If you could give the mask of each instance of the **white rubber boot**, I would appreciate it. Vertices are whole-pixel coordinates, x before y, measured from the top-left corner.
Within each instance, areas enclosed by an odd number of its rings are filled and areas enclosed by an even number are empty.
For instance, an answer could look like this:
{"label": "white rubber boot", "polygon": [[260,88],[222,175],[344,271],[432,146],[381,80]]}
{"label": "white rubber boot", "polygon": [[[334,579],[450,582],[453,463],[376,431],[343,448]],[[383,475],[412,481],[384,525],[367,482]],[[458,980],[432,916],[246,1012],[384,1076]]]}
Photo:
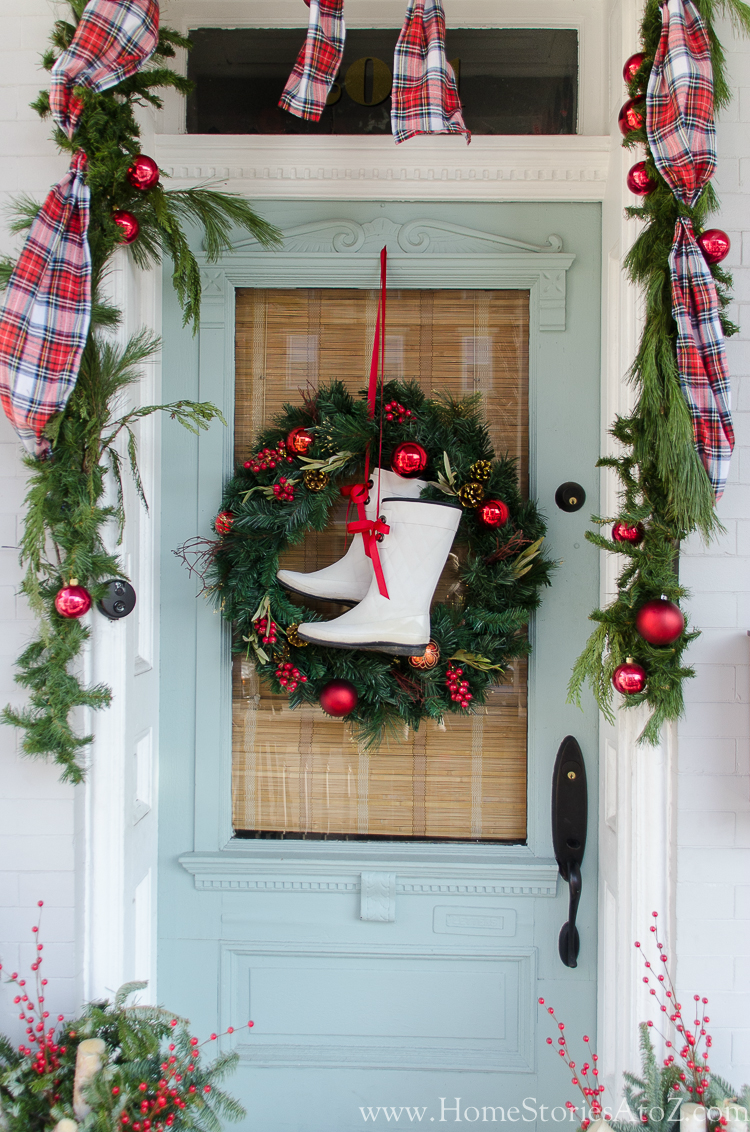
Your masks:
{"label": "white rubber boot", "polygon": [[[345,554],[341,559],[325,568],[310,573],[282,570],[277,571],[278,582],[286,589],[303,596],[333,601],[360,602],[367,593],[373,576],[372,562],[365,552],[362,534],[355,534]],[[380,479],[380,492],[381,504],[384,495],[412,499],[418,498],[426,482],[420,479],[406,479],[386,469],[375,468],[373,472],[373,484],[365,510],[368,519],[375,519],[378,494],[378,475]],[[352,511],[351,520],[357,519],[356,512]]]}
{"label": "white rubber boot", "polygon": [[298,634],[307,642],[330,647],[381,651],[397,655],[423,655],[430,639],[430,603],[461,519],[462,508],[439,502],[388,498],[381,501],[381,512],[390,528],[378,547],[389,598],[381,596],[374,572],[366,595],[356,607],[329,622],[300,624]]}

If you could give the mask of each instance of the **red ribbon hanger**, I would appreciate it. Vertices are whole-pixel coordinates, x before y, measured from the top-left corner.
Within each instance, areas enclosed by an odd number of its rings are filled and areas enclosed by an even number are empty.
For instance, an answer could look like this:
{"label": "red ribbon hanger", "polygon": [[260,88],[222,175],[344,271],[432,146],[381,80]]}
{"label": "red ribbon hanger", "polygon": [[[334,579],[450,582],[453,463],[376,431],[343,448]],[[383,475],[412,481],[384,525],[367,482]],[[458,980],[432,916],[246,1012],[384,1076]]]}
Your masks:
{"label": "red ribbon hanger", "polygon": [[[368,442],[365,460],[365,483],[352,486],[349,497],[357,508],[358,517],[356,521],[347,524],[347,531],[352,534],[362,533],[365,552],[371,558],[381,596],[389,597],[378,549],[378,543],[390,528],[380,520],[380,476],[378,478],[375,519],[367,519],[365,511],[369,488],[370,446]],[[378,467],[382,466],[382,440],[386,310],[387,250],[383,246],[380,256],[380,291],[368,389],[368,409],[370,419],[374,419],[375,413],[379,371],[380,375],[380,407]]]}

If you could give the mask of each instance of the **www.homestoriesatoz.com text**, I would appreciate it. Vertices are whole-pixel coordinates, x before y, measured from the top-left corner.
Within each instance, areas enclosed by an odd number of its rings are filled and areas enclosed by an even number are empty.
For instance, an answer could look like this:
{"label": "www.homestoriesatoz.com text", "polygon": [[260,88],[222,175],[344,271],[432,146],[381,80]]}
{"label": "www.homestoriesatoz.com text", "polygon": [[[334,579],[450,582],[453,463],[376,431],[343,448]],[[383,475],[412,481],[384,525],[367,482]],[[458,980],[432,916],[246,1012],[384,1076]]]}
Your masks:
{"label": "www.homestoriesatoz.com text", "polygon": [[[427,1106],[360,1106],[361,1119],[366,1123],[401,1124],[437,1122],[470,1123],[561,1123],[568,1122],[578,1127],[584,1118],[593,1119],[591,1113],[586,1106],[551,1106],[538,1103],[535,1097],[526,1097],[519,1105],[503,1106],[474,1106],[465,1104],[461,1097],[449,1098],[439,1097],[434,1110]],[[622,1100],[617,1110],[605,1109],[603,1115],[608,1119],[618,1119],[643,1123],[645,1117],[650,1121],[679,1120],[680,1099],[675,1099],[673,1112],[666,1112],[660,1108],[647,1109],[643,1108],[635,1112]]]}

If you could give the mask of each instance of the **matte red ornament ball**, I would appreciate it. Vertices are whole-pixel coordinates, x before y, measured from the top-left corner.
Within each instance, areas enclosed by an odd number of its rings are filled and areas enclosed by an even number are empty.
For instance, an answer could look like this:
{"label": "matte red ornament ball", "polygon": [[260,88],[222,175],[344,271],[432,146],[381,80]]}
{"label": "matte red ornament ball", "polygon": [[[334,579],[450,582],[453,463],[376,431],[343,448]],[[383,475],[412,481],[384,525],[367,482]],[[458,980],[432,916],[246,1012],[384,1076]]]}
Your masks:
{"label": "matte red ornament ball", "polygon": [[291,430],[286,440],[287,450],[295,455],[301,456],[305,456],[314,443],[315,438],[313,434],[303,427],[298,427]]}
{"label": "matte red ornament ball", "polygon": [[149,156],[142,154],[136,157],[126,173],[127,179],[132,186],[140,191],[148,191],[158,184],[160,173],[156,162]]}
{"label": "matte red ornament ball", "polygon": [[55,597],[54,601],[55,607],[60,616],[70,619],[78,619],[91,609],[92,599],[88,590],[71,580],[70,584],[62,588]]}
{"label": "matte red ornament ball", "polygon": [[638,545],[643,539],[645,535],[644,526],[640,523],[632,526],[622,521],[616,521],[612,528],[612,537],[613,541],[629,543],[633,545]]}
{"label": "matte red ornament ball", "polygon": [[114,222],[120,227],[122,234],[122,243],[128,245],[134,242],[139,235],[140,227],[138,220],[133,214],[125,210],[116,210],[112,213]]}
{"label": "matte red ornament ball", "polygon": [[719,229],[709,229],[701,234],[696,240],[707,263],[712,264],[718,263],[725,259],[731,249],[731,243],[727,233]]}
{"label": "matte red ornament ball", "polygon": [[642,692],[646,684],[647,675],[645,669],[631,658],[627,658],[626,662],[618,666],[613,673],[612,682],[617,691],[626,695],[633,695]]}
{"label": "matte red ornament ball", "polygon": [[629,171],[627,177],[627,185],[631,192],[639,196],[647,196],[657,188],[657,181],[649,175],[645,161],[641,161],[633,165]]}
{"label": "matte red ornament ball", "polygon": [[354,685],[349,681],[341,679],[334,679],[325,684],[319,695],[319,700],[322,708],[328,715],[336,717],[343,717],[347,715],[358,705],[358,694]]}
{"label": "matte red ornament ball", "polygon": [[625,136],[631,132],[639,129],[643,126],[645,121],[642,103],[643,99],[628,99],[621,108],[618,117],[618,123],[621,133]]}
{"label": "matte red ornament ball", "polygon": [[645,59],[645,53],[639,52],[630,56],[626,61],[623,68],[623,78],[626,84],[631,83]]}
{"label": "matte red ornament ball", "polygon": [[636,618],[636,629],[640,636],[649,643],[656,647],[663,647],[671,644],[684,632],[685,622],[682,612],[676,604],[663,598],[649,600],[639,609]]}
{"label": "matte red ornament ball", "polygon": [[229,511],[223,511],[216,515],[214,522],[214,528],[217,534],[222,535],[228,534],[233,526],[234,518],[233,514]]}
{"label": "matte red ornament ball", "polygon": [[476,514],[481,525],[492,529],[504,526],[507,522],[509,517],[509,510],[506,504],[500,500],[492,499],[484,501],[481,506],[477,509]]}
{"label": "matte red ornament ball", "polygon": [[428,454],[422,446],[414,442],[404,442],[396,447],[393,453],[391,464],[392,470],[397,474],[405,478],[415,477],[425,470],[428,460]]}

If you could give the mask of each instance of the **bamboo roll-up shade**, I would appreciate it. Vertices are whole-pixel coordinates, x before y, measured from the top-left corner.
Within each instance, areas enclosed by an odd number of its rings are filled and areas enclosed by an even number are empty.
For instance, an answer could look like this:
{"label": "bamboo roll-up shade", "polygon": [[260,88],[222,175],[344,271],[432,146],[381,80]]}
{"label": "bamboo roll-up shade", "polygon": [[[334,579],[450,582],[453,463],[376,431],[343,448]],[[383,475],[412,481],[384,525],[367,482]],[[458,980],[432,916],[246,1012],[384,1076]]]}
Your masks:
{"label": "bamboo roll-up shade", "polygon": [[[526,665],[520,661],[491,692],[486,705],[470,716],[446,715],[444,730],[431,723],[370,753],[352,742],[346,724],[309,705],[290,712],[285,696],[272,694],[247,658],[235,658],[233,688],[233,812],[235,829],[249,835],[524,840],[526,836]],[[526,493],[528,473],[528,293],[523,291],[400,291],[388,293],[385,379],[415,379],[427,393],[443,390],[457,397],[480,391],[495,452],[517,458],[522,490]],[[366,385],[377,310],[378,293],[358,290],[242,290],[237,291],[235,458],[248,458],[255,438],[287,401],[298,402],[301,391],[338,378],[354,393]],[[310,572],[340,558],[345,548],[343,501],[325,532],[311,534],[283,557],[286,567]],[[443,601],[455,578],[455,562],[449,559],[434,598]],[[330,604],[317,607],[330,618],[344,609]]]}

